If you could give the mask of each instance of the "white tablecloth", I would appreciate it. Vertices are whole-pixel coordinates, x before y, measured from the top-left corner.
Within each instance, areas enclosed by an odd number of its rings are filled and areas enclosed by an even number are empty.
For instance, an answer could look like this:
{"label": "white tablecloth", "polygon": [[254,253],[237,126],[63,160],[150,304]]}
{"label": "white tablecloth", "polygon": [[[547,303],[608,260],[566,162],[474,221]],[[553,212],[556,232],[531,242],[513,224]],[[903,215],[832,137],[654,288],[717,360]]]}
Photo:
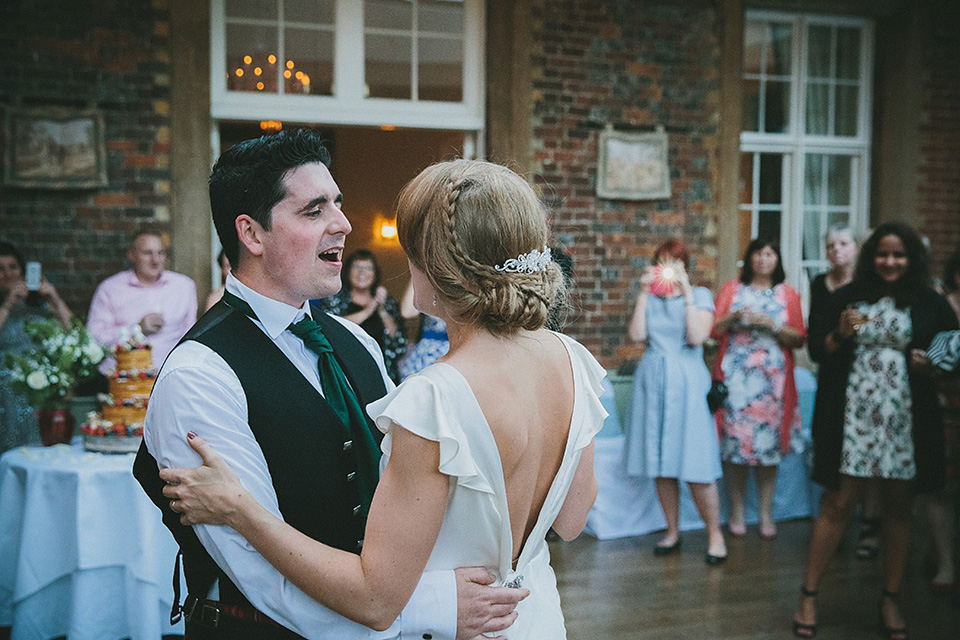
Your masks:
{"label": "white tablecloth", "polygon": [[[606,393],[600,398],[609,414],[601,432],[595,440],[595,470],[599,487],[597,499],[588,516],[585,532],[600,539],[636,536],[664,529],[665,523],[652,479],[626,476],[623,460],[624,438],[620,420],[622,408],[630,403],[621,394],[632,392],[632,384],[622,376],[612,376],[613,383],[604,379]],[[809,480],[808,452],[784,456],[779,467],[773,513],[775,521],[816,515],[821,490]],[[800,407],[808,443],[816,381],[808,370],[797,368],[796,373]],[[685,530],[704,528],[687,487],[681,482],[680,529]],[[751,473],[746,494],[746,522],[755,525],[757,519],[755,482]],[[721,522],[726,522],[726,492],[722,479],[718,482],[721,504]],[[619,388],[614,394],[614,384]]]}
{"label": "white tablecloth", "polygon": [[71,640],[156,639],[165,634],[183,634],[183,627],[168,625],[173,595],[171,580],[178,545],[161,522],[160,514],[131,474],[134,455],[105,455],[85,452],[78,445],[12,449],[0,457],[0,626],[12,626],[12,640],[33,640],[65,635]]}

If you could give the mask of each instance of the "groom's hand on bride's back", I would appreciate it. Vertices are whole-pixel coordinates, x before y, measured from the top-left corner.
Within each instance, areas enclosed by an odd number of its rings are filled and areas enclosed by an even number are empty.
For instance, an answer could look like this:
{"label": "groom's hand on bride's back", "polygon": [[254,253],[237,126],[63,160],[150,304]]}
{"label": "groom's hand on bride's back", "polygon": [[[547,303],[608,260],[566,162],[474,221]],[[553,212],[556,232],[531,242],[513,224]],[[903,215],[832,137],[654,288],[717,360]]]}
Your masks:
{"label": "groom's hand on bride's back", "polygon": [[507,587],[490,587],[495,578],[484,567],[468,567],[455,570],[457,589],[457,606],[458,610],[457,629],[457,640],[473,640],[483,633],[503,631],[513,624],[517,617],[515,610],[518,603],[529,595],[529,590]]}

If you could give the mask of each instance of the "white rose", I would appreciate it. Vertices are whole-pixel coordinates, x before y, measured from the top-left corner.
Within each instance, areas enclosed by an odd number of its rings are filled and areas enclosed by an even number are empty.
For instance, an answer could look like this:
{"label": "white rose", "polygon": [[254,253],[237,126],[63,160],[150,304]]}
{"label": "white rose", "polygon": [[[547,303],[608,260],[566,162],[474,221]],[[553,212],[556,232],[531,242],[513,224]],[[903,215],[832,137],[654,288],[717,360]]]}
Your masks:
{"label": "white rose", "polygon": [[101,346],[96,343],[90,342],[85,345],[83,349],[84,354],[89,358],[91,362],[98,362],[103,359],[104,352]]}
{"label": "white rose", "polygon": [[45,388],[49,385],[47,378],[42,371],[32,371],[26,378],[26,382],[29,387],[36,390],[40,390]]}

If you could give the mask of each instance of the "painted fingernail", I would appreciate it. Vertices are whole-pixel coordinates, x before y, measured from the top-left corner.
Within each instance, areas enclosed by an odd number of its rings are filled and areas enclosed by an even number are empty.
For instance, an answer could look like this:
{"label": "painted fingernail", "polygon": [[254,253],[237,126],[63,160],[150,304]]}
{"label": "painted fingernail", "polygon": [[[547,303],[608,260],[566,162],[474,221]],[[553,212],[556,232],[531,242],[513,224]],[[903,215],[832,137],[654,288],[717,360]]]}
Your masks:
{"label": "painted fingernail", "polygon": [[197,435],[195,432],[191,431],[190,430],[187,434],[187,438],[190,440],[194,439]]}

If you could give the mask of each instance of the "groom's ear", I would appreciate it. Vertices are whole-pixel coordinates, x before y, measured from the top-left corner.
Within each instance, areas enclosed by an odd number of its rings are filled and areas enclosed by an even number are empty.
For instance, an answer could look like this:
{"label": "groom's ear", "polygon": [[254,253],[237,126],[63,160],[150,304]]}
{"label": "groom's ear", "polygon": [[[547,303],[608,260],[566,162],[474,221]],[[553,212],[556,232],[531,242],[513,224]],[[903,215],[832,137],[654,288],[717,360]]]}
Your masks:
{"label": "groom's ear", "polygon": [[262,255],[263,251],[263,236],[265,231],[259,223],[247,214],[240,214],[235,220],[235,227],[240,244],[252,255]]}

